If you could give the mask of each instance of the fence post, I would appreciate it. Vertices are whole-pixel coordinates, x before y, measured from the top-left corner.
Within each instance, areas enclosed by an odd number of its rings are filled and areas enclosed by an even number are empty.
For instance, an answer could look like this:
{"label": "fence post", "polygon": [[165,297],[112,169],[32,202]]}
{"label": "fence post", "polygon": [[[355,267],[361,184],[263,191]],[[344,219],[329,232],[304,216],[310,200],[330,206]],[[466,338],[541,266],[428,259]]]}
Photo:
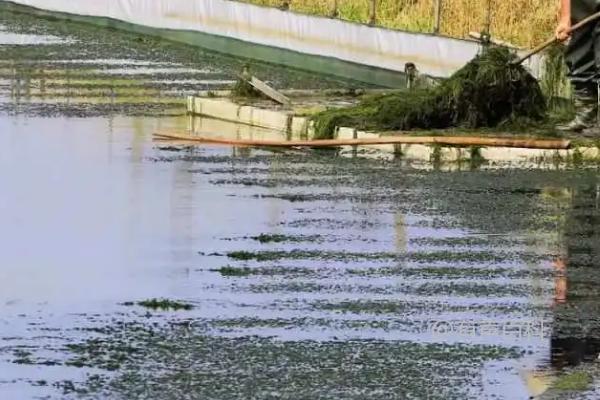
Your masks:
{"label": "fence post", "polygon": [[377,14],[377,0],[370,0],[370,8],[369,25],[374,25],[376,24]]}
{"label": "fence post", "polygon": [[485,28],[485,32],[488,37],[491,36],[491,28],[492,8],[492,0],[488,0],[487,5],[486,15]]}
{"label": "fence post", "polygon": [[337,18],[339,15],[339,11],[338,0],[333,0],[333,6],[330,15],[331,18]]}
{"label": "fence post", "polygon": [[434,28],[433,30],[436,35],[440,32],[441,19],[442,11],[442,0],[435,0],[434,19]]}

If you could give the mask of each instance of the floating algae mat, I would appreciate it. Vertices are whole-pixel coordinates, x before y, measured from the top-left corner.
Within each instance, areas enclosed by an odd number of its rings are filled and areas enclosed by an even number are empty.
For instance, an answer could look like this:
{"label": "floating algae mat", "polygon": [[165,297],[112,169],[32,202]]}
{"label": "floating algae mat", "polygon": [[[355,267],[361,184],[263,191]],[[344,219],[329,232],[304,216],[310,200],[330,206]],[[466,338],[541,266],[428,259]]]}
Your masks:
{"label": "floating algae mat", "polygon": [[507,49],[491,46],[438,86],[399,93],[368,98],[357,105],[349,108],[330,110],[318,114],[314,117],[317,138],[332,138],[336,126],[349,126],[367,130],[392,130],[437,129],[453,127],[476,128],[497,126],[503,123],[518,120],[542,120],[546,110],[546,102],[537,80],[522,66],[513,64],[516,56]]}

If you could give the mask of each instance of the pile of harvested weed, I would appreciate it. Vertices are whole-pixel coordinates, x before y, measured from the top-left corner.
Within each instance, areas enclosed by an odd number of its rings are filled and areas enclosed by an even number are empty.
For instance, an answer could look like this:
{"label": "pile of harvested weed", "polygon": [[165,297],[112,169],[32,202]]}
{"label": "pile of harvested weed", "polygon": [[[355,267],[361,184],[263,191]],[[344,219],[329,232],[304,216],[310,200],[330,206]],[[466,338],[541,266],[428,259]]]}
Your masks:
{"label": "pile of harvested weed", "polygon": [[438,86],[407,92],[369,98],[354,107],[327,111],[317,114],[314,118],[317,138],[332,138],[336,126],[347,126],[370,130],[392,130],[437,129],[453,127],[476,128],[497,126],[507,121],[540,120],[545,116],[546,103],[538,82],[523,66],[512,63],[516,56],[506,48],[490,47]]}

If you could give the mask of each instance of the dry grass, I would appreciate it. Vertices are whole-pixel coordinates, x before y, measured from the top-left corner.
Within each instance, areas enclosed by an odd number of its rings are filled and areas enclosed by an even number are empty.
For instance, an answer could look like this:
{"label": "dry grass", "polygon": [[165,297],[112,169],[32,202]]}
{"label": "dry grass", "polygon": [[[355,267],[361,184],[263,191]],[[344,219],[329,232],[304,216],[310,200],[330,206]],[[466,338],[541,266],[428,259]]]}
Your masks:
{"label": "dry grass", "polygon": [[[556,19],[556,0],[442,0],[443,6],[442,14],[441,33],[449,36],[466,37],[470,31],[481,32],[485,25],[488,1],[492,3],[492,21],[491,30],[492,36],[524,47],[532,47],[546,39],[552,34]],[[385,27],[422,32],[431,32],[434,24],[434,0],[378,0],[377,15],[377,24]],[[338,0],[340,18],[352,21],[366,22],[369,18],[369,0]],[[330,15],[333,8],[334,0],[291,0],[291,9],[300,12],[322,15]],[[280,6],[283,0],[244,0],[251,3],[272,6]]]}

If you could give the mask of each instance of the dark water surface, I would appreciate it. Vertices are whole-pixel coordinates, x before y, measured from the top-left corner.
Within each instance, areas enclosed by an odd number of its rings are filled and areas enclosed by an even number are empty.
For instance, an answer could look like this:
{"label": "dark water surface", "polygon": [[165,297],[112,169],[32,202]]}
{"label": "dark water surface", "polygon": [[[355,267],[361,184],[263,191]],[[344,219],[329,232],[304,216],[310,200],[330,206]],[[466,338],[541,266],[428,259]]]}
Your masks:
{"label": "dark water surface", "polygon": [[[599,290],[600,185],[596,168],[573,170],[470,170],[446,172],[426,166],[327,151],[275,152],[220,147],[176,148],[152,143],[151,134],[158,129],[183,129],[188,125],[181,94],[201,89],[226,87],[243,61],[113,32],[1,13],[0,28],[0,399],[114,398],[119,399],[483,399],[525,399],[544,390],[553,376],[582,369],[594,379],[600,340]],[[338,87],[354,85],[267,66],[257,66],[282,87]],[[148,309],[131,303],[154,298],[177,300],[193,306],[191,310],[169,311]],[[549,391],[556,398],[598,398],[594,383],[584,392]]]}

